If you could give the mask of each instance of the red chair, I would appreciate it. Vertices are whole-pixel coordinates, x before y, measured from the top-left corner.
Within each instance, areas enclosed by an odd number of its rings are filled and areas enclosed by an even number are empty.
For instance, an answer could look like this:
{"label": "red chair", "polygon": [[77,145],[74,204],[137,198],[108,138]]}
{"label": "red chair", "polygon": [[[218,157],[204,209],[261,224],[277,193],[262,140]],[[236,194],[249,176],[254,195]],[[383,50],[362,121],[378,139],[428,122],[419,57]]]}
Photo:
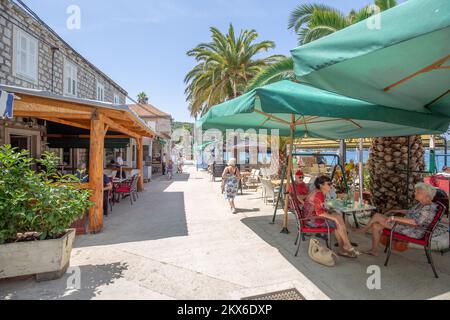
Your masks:
{"label": "red chair", "polygon": [[[113,210],[114,200],[113,188],[109,190],[108,191],[108,201],[110,208],[111,214]],[[113,180],[113,176],[109,177],[110,182],[112,186],[114,185]]]}
{"label": "red chair", "polygon": [[[319,217],[314,217],[306,218],[300,205],[297,199],[292,192],[289,195],[289,200],[291,204],[290,209],[296,216],[297,226],[298,231],[295,244],[297,245],[297,249],[295,255],[298,256],[299,249],[302,241],[305,241],[305,234],[327,234],[325,239],[327,247],[331,249],[331,232],[335,232],[335,229],[329,226],[327,219]],[[316,221],[319,225],[315,227],[312,227],[307,224],[311,221]]]}
{"label": "red chair", "polygon": [[115,193],[122,197],[129,196],[130,198],[131,205],[133,205],[133,200],[136,201],[135,196],[135,190],[136,190],[135,186],[137,185],[137,181],[139,177],[139,175],[133,175],[130,179],[123,182],[119,184],[115,190]]}
{"label": "red chair", "polygon": [[385,252],[387,252],[387,257],[385,262],[385,266],[387,266],[392,252],[392,246],[393,240],[398,240],[423,246],[427,257],[428,262],[431,266],[433,271],[436,278],[439,278],[432,259],[431,246],[431,242],[433,235],[433,233],[446,210],[446,206],[439,202],[435,202],[438,206],[438,211],[430,225],[425,229],[418,226],[416,227],[407,225],[414,228],[422,229],[425,233],[424,237],[421,239],[412,238],[395,232],[395,228],[402,223],[395,223],[392,230],[386,229],[383,230],[383,234],[389,237],[386,247]]}

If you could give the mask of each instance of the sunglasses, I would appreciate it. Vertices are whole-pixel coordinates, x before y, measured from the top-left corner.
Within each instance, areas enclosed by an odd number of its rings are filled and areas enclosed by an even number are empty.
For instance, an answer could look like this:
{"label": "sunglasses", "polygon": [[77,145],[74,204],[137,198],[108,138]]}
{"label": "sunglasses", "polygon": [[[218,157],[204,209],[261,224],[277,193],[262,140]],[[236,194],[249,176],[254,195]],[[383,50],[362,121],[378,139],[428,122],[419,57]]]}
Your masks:
{"label": "sunglasses", "polygon": [[325,184],[329,186],[333,186],[333,183],[331,182],[326,182]]}

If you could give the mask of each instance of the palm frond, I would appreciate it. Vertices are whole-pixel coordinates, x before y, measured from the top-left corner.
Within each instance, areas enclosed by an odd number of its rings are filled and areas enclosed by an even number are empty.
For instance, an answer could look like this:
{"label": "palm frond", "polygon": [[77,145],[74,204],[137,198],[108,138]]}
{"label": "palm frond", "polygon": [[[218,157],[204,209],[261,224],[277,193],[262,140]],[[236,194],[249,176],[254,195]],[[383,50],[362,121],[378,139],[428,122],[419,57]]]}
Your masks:
{"label": "palm frond", "polygon": [[381,9],[379,10],[384,11],[394,7],[397,6],[397,1],[395,0],[375,0],[375,5],[376,5]]}
{"label": "palm frond", "polygon": [[292,57],[284,57],[284,59],[277,62],[267,67],[261,71],[258,75],[253,78],[246,91],[250,91],[256,88],[275,82],[286,79],[291,79],[291,80],[295,78],[293,70],[294,64]]}
{"label": "palm frond", "polygon": [[293,29],[297,33],[303,25],[308,24],[312,16],[315,11],[337,11],[332,7],[327,5],[319,4],[301,4],[294,9],[290,14],[288,24],[288,29]]}

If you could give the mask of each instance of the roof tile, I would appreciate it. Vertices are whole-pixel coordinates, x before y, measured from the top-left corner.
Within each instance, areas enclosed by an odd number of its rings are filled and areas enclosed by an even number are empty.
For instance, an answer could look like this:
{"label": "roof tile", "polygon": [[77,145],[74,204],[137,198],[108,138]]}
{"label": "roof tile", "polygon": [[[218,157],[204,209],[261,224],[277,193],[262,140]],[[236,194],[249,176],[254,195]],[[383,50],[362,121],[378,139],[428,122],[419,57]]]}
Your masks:
{"label": "roof tile", "polygon": [[150,104],[142,104],[136,105],[138,104],[134,104],[132,105],[128,105],[129,108],[133,110],[141,117],[171,117],[171,115],[160,110]]}

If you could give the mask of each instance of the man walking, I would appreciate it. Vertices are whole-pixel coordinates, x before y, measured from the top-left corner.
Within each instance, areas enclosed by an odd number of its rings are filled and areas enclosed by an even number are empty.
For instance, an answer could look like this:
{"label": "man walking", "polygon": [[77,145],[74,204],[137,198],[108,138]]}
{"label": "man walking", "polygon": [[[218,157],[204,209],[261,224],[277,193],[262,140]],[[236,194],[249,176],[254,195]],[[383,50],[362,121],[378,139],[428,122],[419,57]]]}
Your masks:
{"label": "man walking", "polygon": [[165,175],[166,173],[166,168],[167,158],[166,153],[164,153],[162,159],[162,175]]}

